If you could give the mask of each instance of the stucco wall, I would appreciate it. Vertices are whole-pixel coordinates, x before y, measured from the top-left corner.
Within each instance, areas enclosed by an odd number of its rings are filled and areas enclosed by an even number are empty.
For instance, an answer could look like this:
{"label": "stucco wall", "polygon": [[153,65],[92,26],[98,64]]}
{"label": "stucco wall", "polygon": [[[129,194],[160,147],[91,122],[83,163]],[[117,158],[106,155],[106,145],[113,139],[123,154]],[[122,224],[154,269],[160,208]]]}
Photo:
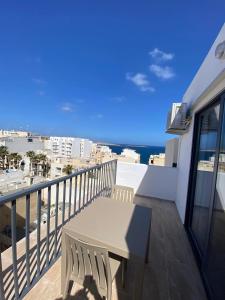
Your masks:
{"label": "stucco wall", "polygon": [[117,184],[132,187],[134,188],[135,193],[141,195],[141,196],[154,197],[166,200],[174,201],[176,196],[177,173],[177,169],[168,167],[158,166],[150,166],[143,164],[127,163],[118,161],[116,182]]}
{"label": "stucco wall", "polygon": [[43,141],[39,140],[33,139],[33,142],[28,142],[28,139],[26,138],[21,137],[17,137],[15,138],[9,138],[5,140],[0,140],[0,145],[5,146],[7,147],[10,153],[17,152],[24,155],[26,152],[31,151],[43,150],[44,149],[44,145]]}
{"label": "stucco wall", "polygon": [[174,138],[172,139],[171,139],[166,142],[165,153],[165,166],[170,167],[174,166],[173,165],[173,163],[177,163],[178,152],[179,140],[178,138]]}
{"label": "stucco wall", "polygon": [[215,96],[222,92],[225,88],[225,60],[220,60],[216,59],[214,54],[216,46],[225,39],[225,23],[218,36],[200,68],[186,92],[183,98],[183,102],[186,102],[194,106],[193,111],[193,116],[192,120],[191,125],[188,132],[181,137],[180,141],[180,145],[178,157],[178,176],[177,185],[176,204],[181,218],[184,223],[185,218],[185,214],[187,201],[187,196],[189,176],[190,165],[193,134],[194,120],[195,113],[200,109],[206,105],[215,98]]}

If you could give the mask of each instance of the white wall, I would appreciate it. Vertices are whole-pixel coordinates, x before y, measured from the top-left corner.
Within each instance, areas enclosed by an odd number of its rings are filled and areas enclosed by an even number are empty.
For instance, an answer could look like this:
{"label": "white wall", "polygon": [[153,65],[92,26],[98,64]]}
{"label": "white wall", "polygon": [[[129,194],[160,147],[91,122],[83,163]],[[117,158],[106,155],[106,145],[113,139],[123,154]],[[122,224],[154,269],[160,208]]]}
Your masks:
{"label": "white wall", "polygon": [[171,139],[166,142],[165,153],[165,166],[170,167],[174,166],[173,165],[173,163],[177,163],[178,154],[178,150],[179,140],[178,138],[175,138]]}
{"label": "white wall", "polygon": [[[2,146],[6,146],[8,149],[10,153],[17,152],[24,155],[27,153],[25,152],[32,151],[43,150],[44,148],[44,142],[38,138],[34,138],[32,137],[28,138],[24,137],[7,137],[9,138],[4,138],[0,139],[0,145]],[[32,141],[27,141],[30,139],[32,139]]]}
{"label": "white wall", "polygon": [[143,196],[154,197],[166,200],[174,201],[176,196],[177,173],[177,169],[168,167],[158,166],[150,166],[143,164],[130,163],[122,162],[118,161],[116,183],[119,185],[123,185],[133,187],[136,194]]}
{"label": "white wall", "polygon": [[177,187],[176,204],[181,218],[184,223],[185,217],[186,206],[187,200],[187,196],[189,177],[190,166],[192,145],[193,136],[194,118],[196,112],[207,104],[212,100],[220,93],[225,89],[225,60],[220,60],[216,59],[214,54],[216,46],[225,39],[225,23],[217,38],[193,80],[183,97],[183,102],[186,102],[193,106],[194,105],[192,122],[188,132],[180,137],[180,144],[178,156],[178,174]]}

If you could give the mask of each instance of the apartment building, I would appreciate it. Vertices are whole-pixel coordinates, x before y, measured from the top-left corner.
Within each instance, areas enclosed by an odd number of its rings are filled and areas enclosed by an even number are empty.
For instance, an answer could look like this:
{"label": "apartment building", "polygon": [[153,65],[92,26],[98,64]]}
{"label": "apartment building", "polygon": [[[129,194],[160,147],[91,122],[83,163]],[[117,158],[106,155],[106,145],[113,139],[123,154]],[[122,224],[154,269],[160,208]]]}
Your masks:
{"label": "apartment building", "polygon": [[107,146],[98,144],[94,144],[92,150],[92,159],[94,159],[95,160],[97,164],[105,162],[113,159],[114,157],[115,159],[116,154],[112,152],[111,148]]}
{"label": "apartment building", "polygon": [[165,164],[165,153],[160,153],[156,155],[150,155],[149,160],[149,165],[155,165],[164,166]]}
{"label": "apartment building", "polygon": [[15,137],[9,136],[11,137],[6,137],[0,138],[0,146],[5,146],[7,147],[9,152],[11,153],[16,152],[22,155],[24,155],[29,151],[33,151],[44,150],[44,143],[40,136],[17,137]]}
{"label": "apartment building", "polygon": [[45,140],[45,145],[46,149],[51,150],[52,154],[56,156],[71,158],[71,157],[84,158],[89,158],[91,154],[93,142],[87,139],[78,138],[70,137],[50,137],[50,139],[46,141]]}
{"label": "apartment building", "polygon": [[73,172],[81,170],[92,166],[96,164],[96,159],[74,158],[60,157],[56,156],[58,157],[52,157],[51,162],[50,177],[53,178],[61,177],[62,176],[66,174],[63,171],[63,170],[67,165],[71,165],[73,169]]}

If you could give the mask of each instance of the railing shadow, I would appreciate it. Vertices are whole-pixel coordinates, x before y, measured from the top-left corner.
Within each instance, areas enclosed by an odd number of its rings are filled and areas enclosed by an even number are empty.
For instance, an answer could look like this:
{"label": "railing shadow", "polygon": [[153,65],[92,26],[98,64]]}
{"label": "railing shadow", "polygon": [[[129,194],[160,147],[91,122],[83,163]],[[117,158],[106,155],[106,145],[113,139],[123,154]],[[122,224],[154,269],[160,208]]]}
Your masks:
{"label": "railing shadow", "polygon": [[[49,261],[46,260],[47,248],[47,239],[46,237],[41,240],[40,247],[40,259],[41,271],[42,276],[49,269],[59,256],[61,248],[61,237],[62,225],[59,225],[57,232],[57,251],[55,254],[55,230],[51,231],[49,237]],[[5,295],[5,299],[14,299],[15,295],[14,294],[14,286],[13,281],[14,275],[13,266],[12,264],[2,272],[3,276],[3,280]],[[18,282],[21,295],[23,295],[24,290],[27,286],[26,277],[26,253],[24,253],[17,261]],[[36,245],[30,249],[30,263],[31,285],[34,284],[37,274],[37,245]]]}

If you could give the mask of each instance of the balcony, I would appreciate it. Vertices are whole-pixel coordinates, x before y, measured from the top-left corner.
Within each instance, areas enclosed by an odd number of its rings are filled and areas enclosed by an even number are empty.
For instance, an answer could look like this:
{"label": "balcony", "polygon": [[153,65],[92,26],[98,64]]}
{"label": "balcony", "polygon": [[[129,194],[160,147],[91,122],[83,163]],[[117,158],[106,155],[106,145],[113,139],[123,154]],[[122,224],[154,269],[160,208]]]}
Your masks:
{"label": "balcony", "polygon": [[[4,211],[5,221],[9,223],[11,231],[10,237],[0,236],[3,250],[8,244],[8,249],[1,252],[0,277],[0,299],[36,299],[61,300],[60,290],[61,234],[62,226],[69,220],[73,218],[100,196],[110,196],[112,187],[115,183],[133,187],[136,193],[134,200],[135,204],[152,207],[152,221],[150,238],[149,261],[145,268],[143,290],[143,299],[172,299],[202,300],[207,299],[199,273],[184,229],[178,215],[174,201],[176,189],[176,168],[149,166],[138,164],[133,164],[111,161],[56,180],[38,185],[11,195],[0,198],[1,207]],[[98,299],[96,293],[91,286],[86,289],[76,284],[72,287],[70,299]],[[125,289],[122,289],[116,277],[113,287],[113,299],[129,299],[129,284],[132,284],[132,273],[128,270]],[[21,239],[19,233],[24,228],[24,234]],[[128,262],[132,265],[132,261]]]}

